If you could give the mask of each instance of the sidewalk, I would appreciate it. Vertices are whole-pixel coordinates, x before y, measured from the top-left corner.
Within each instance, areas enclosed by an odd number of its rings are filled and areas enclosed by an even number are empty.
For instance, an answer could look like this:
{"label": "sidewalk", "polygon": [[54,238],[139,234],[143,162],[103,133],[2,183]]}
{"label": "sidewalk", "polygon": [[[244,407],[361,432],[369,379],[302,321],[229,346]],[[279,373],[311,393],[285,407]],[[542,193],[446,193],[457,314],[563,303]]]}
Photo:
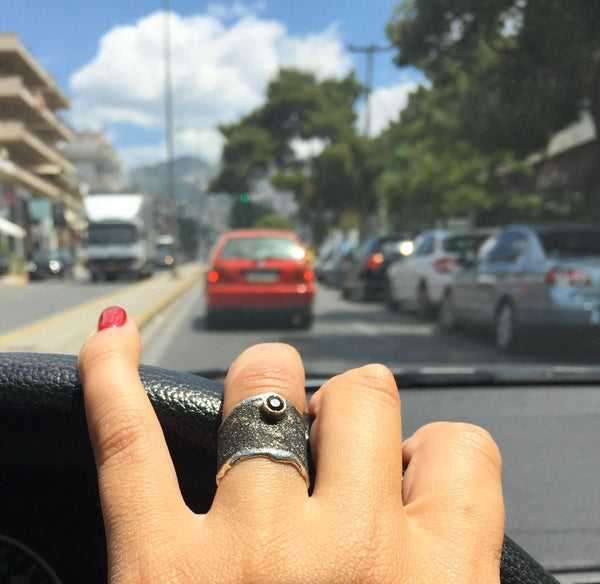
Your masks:
{"label": "sidewalk", "polygon": [[187,264],[178,268],[178,278],[173,277],[171,272],[162,273],[151,279],[139,282],[120,290],[106,295],[11,332],[0,336],[0,352],[35,352],[77,354],[83,341],[96,324],[100,312],[109,305],[121,305],[141,328],[156,314],[188,289],[199,280],[203,272],[198,264]]}

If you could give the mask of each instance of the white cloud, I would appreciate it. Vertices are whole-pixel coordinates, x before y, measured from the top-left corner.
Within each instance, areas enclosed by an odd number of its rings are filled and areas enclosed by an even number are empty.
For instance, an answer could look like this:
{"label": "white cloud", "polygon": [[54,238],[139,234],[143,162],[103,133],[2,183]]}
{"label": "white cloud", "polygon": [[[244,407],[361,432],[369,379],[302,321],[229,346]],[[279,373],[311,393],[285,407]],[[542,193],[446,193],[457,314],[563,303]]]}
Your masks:
{"label": "white cloud", "polygon": [[[392,86],[377,88],[371,92],[369,102],[371,107],[370,126],[369,136],[376,136],[389,126],[390,122],[399,120],[401,111],[407,106],[409,94],[417,89],[421,83],[417,80],[406,80]],[[363,132],[365,127],[365,108],[364,105],[360,108],[358,123],[359,131]]]}
{"label": "white cloud", "polygon": [[327,141],[319,138],[312,138],[308,140],[294,139],[290,145],[296,156],[299,160],[305,160],[319,155],[327,145]]}
{"label": "white cloud", "polygon": [[[281,66],[294,66],[313,71],[318,78],[345,76],[352,68],[351,58],[345,51],[338,29],[333,25],[322,32],[305,36],[292,36],[282,23],[272,20],[260,19],[257,14],[265,7],[263,2],[248,6],[236,1],[228,8],[212,5],[206,14],[183,17],[173,13],[170,17],[174,126],[178,129],[175,148],[177,154],[194,151],[216,161],[220,155],[221,140],[216,128],[218,124],[234,122],[263,102],[267,84]],[[97,54],[93,60],[75,73],[70,80],[73,107],[69,117],[74,126],[80,128],[128,124],[153,130],[163,128],[164,121],[163,12],[155,12],[133,24],[114,27],[102,37]],[[164,148],[143,144],[121,150],[123,157],[131,161],[150,156],[153,151],[157,153],[157,159],[164,159]]]}

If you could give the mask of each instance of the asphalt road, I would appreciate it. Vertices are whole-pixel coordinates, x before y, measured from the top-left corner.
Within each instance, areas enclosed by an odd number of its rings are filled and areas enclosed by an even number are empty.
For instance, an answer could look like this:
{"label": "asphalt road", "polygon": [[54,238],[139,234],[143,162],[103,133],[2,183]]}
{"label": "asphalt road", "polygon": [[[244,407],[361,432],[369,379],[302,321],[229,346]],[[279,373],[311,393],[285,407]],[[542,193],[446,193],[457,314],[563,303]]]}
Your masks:
{"label": "asphalt road", "polygon": [[43,280],[29,283],[25,285],[0,285],[0,334],[25,326],[93,299],[102,297],[130,285],[131,281],[120,281],[96,283],[92,283],[84,279],[62,281],[58,280]]}
{"label": "asphalt road", "polygon": [[[600,538],[600,505],[596,502],[600,487],[600,459],[598,452],[600,433],[600,385],[427,388],[402,389],[404,436],[408,436],[424,423],[439,420],[462,420],[486,426],[500,446],[504,463],[503,481],[507,514],[506,532],[550,569],[573,569],[579,566],[599,566],[598,545]],[[515,366],[532,362],[554,366],[567,356],[566,364],[598,364],[593,347],[569,355],[563,342],[542,349],[531,345],[525,353],[509,356],[500,354],[485,335],[442,334],[433,320],[423,320],[413,315],[391,312],[379,303],[355,303],[341,299],[337,291],[322,287],[316,299],[314,328],[305,331],[253,323],[218,331],[205,330],[202,288],[198,283],[152,319],[143,330],[143,363],[187,371],[225,371],[240,352],[256,342],[281,341],[294,345],[303,356],[306,371],[327,376],[367,362],[382,362],[395,370],[406,366],[465,365]],[[32,285],[0,289],[0,325],[3,332],[106,293],[127,283],[102,284],[42,282]]]}

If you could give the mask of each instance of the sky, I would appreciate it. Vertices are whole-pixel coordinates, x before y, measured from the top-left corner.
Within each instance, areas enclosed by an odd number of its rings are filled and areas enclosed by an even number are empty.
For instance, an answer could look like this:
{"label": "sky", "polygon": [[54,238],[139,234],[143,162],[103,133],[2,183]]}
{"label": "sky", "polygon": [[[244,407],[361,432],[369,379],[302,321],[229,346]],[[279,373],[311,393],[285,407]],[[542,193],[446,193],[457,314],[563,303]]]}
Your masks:
{"label": "sky", "polygon": [[[229,1],[169,0],[175,156],[192,155],[217,164],[223,141],[217,125],[232,123],[264,103],[266,86],[281,66],[292,66],[312,71],[320,79],[330,77],[341,78],[355,69],[358,80],[365,82],[366,56],[349,51],[348,46],[389,45],[384,32],[385,24],[399,0],[233,0]],[[103,129],[128,168],[159,162],[166,158],[165,135],[163,41],[165,0],[0,0],[0,32],[16,32],[25,46],[71,99],[71,109],[61,114],[74,129]],[[417,70],[401,70],[393,64],[393,50],[375,56],[374,90],[371,97],[371,135],[379,133],[405,106],[408,94],[423,80]],[[314,153],[319,144],[297,144],[299,154]],[[363,115],[364,104],[357,104],[359,117]]]}

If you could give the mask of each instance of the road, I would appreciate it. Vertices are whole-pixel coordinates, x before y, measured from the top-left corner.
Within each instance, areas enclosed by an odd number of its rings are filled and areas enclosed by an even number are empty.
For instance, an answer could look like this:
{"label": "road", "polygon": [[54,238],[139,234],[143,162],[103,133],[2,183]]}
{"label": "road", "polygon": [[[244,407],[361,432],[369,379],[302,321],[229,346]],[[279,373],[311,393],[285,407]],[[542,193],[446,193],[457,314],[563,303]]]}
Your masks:
{"label": "road", "polygon": [[0,334],[25,326],[93,299],[101,297],[122,289],[132,283],[125,281],[106,282],[95,284],[83,279],[66,281],[59,280],[31,282],[27,285],[4,286],[0,287]]}
{"label": "road", "polygon": [[[594,386],[477,387],[402,389],[403,431],[408,436],[422,425],[434,420],[463,420],[483,425],[491,432],[501,449],[504,463],[503,481],[507,513],[507,532],[549,568],[588,565],[597,559],[597,543],[600,539],[600,508],[596,501],[600,486],[597,449],[600,412],[600,390]],[[565,347],[559,346],[551,350],[508,356],[499,353],[485,335],[442,334],[433,320],[424,320],[410,314],[391,312],[379,303],[358,303],[342,300],[336,290],[320,287],[315,306],[315,325],[309,331],[252,326],[209,332],[204,327],[202,284],[195,284],[149,321],[142,333],[144,363],[186,371],[226,370],[237,355],[247,347],[258,342],[281,341],[294,345],[301,354],[308,372],[327,376],[367,362],[382,362],[393,369],[409,366],[466,365],[516,366],[532,361],[550,366],[562,361]],[[43,282],[12,289],[0,288],[0,308],[3,328],[28,324],[34,316],[64,310],[70,304],[117,291],[124,283],[97,286],[83,283]],[[597,361],[594,355],[585,352],[569,362],[582,365]]]}

